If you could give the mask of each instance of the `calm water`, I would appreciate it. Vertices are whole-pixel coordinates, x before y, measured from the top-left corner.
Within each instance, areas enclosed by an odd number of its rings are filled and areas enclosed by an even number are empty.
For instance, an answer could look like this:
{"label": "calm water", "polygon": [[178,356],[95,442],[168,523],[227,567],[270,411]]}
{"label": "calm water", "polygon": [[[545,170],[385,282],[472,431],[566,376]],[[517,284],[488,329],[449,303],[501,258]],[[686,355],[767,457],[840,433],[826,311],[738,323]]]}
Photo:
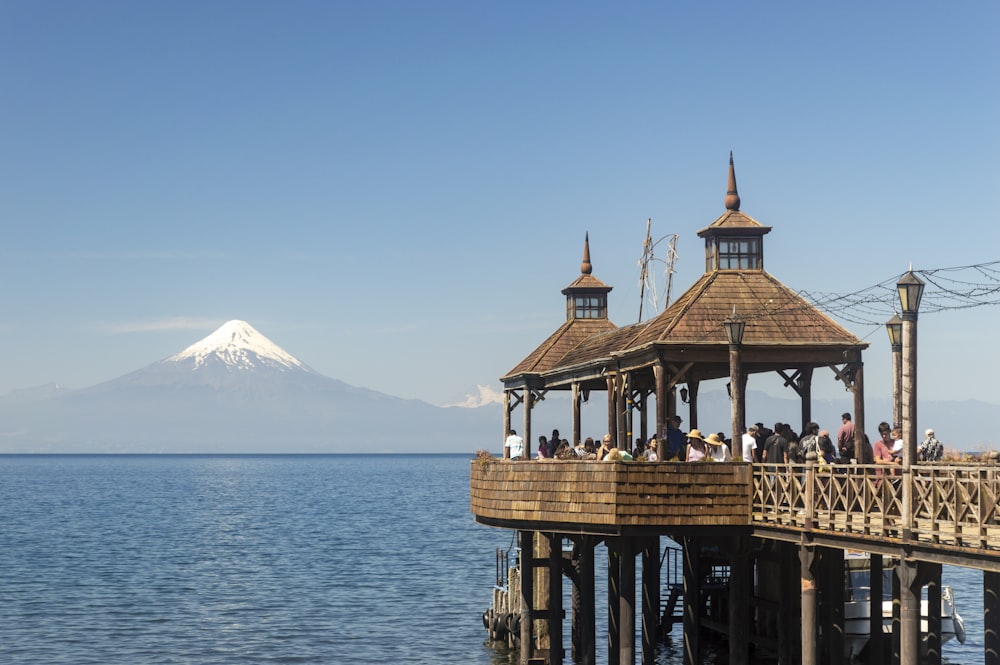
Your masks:
{"label": "calm water", "polygon": [[[498,665],[514,662],[505,651],[486,647],[480,616],[488,605],[495,574],[494,549],[510,547],[511,533],[474,525],[468,508],[468,456],[0,456],[0,662],[26,663],[460,663]],[[966,646],[947,645],[944,652],[952,663],[983,663],[981,573],[946,568],[945,583],[953,586],[970,635]],[[661,646],[660,663],[680,663],[679,644]]]}

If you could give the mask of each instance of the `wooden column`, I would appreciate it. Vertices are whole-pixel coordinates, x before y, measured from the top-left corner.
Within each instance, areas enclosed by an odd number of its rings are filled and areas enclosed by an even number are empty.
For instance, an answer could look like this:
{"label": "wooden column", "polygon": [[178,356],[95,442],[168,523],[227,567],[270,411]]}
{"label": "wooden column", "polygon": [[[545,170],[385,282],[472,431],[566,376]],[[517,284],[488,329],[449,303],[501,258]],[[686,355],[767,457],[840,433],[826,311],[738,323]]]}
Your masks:
{"label": "wooden column", "polygon": [[800,616],[799,594],[795,593],[801,576],[797,569],[802,565],[796,566],[798,555],[798,546],[792,543],[778,543],[780,589],[779,594],[778,629],[778,637],[779,665],[797,663],[796,653],[801,642],[800,632],[795,630],[794,617]]}
{"label": "wooden column", "polygon": [[690,429],[698,429],[698,407],[697,409],[699,381],[695,380],[689,380],[687,385],[689,390],[689,401]]}
{"label": "wooden column", "polygon": [[620,647],[619,617],[620,613],[620,563],[621,559],[620,548],[620,538],[607,538],[606,542],[608,555],[607,566],[607,587],[608,595],[607,600],[608,622],[608,665],[619,665]]}
{"label": "wooden column", "polygon": [[918,578],[918,569],[916,560],[901,557],[896,569],[896,574],[899,580],[900,594],[900,648],[899,652],[900,662],[906,664],[917,663],[920,655],[920,624],[921,620],[920,585]]}
{"label": "wooden column", "polygon": [[648,418],[647,414],[648,398],[649,392],[643,389],[639,394],[640,398],[640,430],[639,435],[642,439],[644,443],[648,441],[649,437],[648,432]]}
{"label": "wooden column", "polygon": [[817,636],[817,604],[816,579],[814,571],[815,557],[815,548],[811,545],[802,544],[799,548],[801,592],[801,620],[802,624],[801,647],[802,665],[816,665],[818,661]]}
{"label": "wooden column", "polygon": [[631,537],[624,537],[620,539],[622,546],[620,559],[619,588],[620,609],[619,614],[619,644],[620,652],[619,665],[635,665],[635,601],[636,597],[635,580],[635,566],[636,556],[635,539]]}
{"label": "wooden column", "polygon": [[741,445],[741,437],[745,422],[744,407],[740,389],[743,384],[740,348],[738,344],[729,344],[730,385],[730,406],[732,446],[735,459],[739,457]]}
{"label": "wooden column", "polygon": [[901,639],[901,587],[899,575],[899,568],[897,564],[895,573],[891,575],[892,593],[892,603],[891,654],[890,661],[891,665],[901,665],[900,657]]}
{"label": "wooden column", "polygon": [[855,457],[860,460],[863,459],[861,451],[862,451],[865,432],[865,415],[864,398],[863,375],[863,364],[859,362],[853,364],[854,376],[852,391],[853,391],[854,424]]}
{"label": "wooden column", "polygon": [[701,556],[699,539],[695,537],[684,537],[682,542],[683,554],[683,623],[684,665],[702,665],[700,646],[700,606]]}
{"label": "wooden column", "polygon": [[844,550],[837,548],[824,548],[821,554],[824,574],[821,589],[821,608],[825,610],[825,619],[822,623],[823,633],[822,653],[827,654],[829,665],[844,665],[844,627],[845,577]]}
{"label": "wooden column", "polygon": [[643,665],[654,665],[660,615],[660,536],[651,536],[645,540],[642,555],[642,661]]}
{"label": "wooden column", "polygon": [[596,665],[596,603],[595,580],[595,550],[596,542],[592,536],[583,536],[580,553],[578,578],[579,582],[580,602],[580,610],[579,623],[577,627],[580,638],[580,652],[577,659],[580,665]]}
{"label": "wooden column", "polygon": [[[509,434],[511,426],[511,421],[510,417],[511,413],[510,402],[510,391],[505,389],[503,395],[503,426],[502,441],[505,442],[506,438]],[[510,458],[510,451],[502,442],[503,456],[505,458]]]}
{"label": "wooden column", "polygon": [[[668,391],[666,383],[666,370],[661,360],[653,365],[656,399],[656,431],[658,439],[666,433],[668,417]],[[666,448],[665,439],[661,444],[660,452],[665,454]]]}
{"label": "wooden column", "polygon": [[562,590],[562,538],[560,534],[549,534],[548,579],[549,592],[548,603],[549,665],[563,665],[563,641],[562,618],[563,613]]}
{"label": "wooden column", "polygon": [[528,665],[529,661],[533,654],[533,641],[532,634],[533,618],[532,614],[533,600],[534,557],[533,552],[534,532],[528,531],[519,531],[520,548],[521,594],[520,645],[519,661],[520,665]]}
{"label": "wooden column", "polygon": [[984,665],[1000,665],[1000,572],[994,572],[984,571],[983,575],[984,597],[984,646],[985,656]]}
{"label": "wooden column", "polygon": [[618,434],[616,400],[616,380],[614,375],[609,375],[606,377],[607,391],[607,396],[608,424],[607,433],[611,435],[613,441],[617,441]]}
{"label": "wooden column", "polygon": [[523,434],[525,453],[525,459],[532,460],[532,444],[531,421],[531,413],[533,406],[533,395],[532,390],[528,387],[524,387],[524,393],[523,406],[524,410],[523,425]]}
{"label": "wooden column", "polygon": [[750,588],[753,577],[753,569],[751,562],[747,537],[737,536],[732,539],[730,558],[730,568],[728,610],[729,636],[729,665],[747,665],[749,657],[749,638],[752,621],[752,615],[750,605]]}
{"label": "wooden column", "polygon": [[[941,614],[942,604],[941,599],[942,565],[926,562],[919,562],[919,569],[921,581],[927,581],[928,616],[927,621],[927,646],[926,665],[941,665]],[[918,589],[917,596],[918,603],[921,599],[921,593]]]}
{"label": "wooden column", "polygon": [[804,431],[806,424],[812,420],[811,415],[811,400],[812,368],[804,368],[800,370],[799,379],[799,392],[801,403],[801,412],[802,422],[799,432]]}
{"label": "wooden column", "polygon": [[577,446],[581,443],[581,394],[580,385],[577,381],[572,384],[572,402],[573,406],[572,421],[572,445]]}
{"label": "wooden column", "polygon": [[881,554],[871,553],[869,567],[870,589],[869,645],[868,649],[869,665],[883,665],[885,649],[884,643],[882,602],[884,590],[883,586],[883,558]]}

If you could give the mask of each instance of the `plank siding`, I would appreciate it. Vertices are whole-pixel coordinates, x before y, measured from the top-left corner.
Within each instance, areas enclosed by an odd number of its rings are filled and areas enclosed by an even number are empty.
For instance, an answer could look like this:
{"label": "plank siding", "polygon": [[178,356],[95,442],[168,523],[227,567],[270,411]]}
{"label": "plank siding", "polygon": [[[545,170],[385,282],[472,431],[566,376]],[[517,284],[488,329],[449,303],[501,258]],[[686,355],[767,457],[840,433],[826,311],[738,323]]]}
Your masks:
{"label": "plank siding", "polygon": [[748,526],[751,514],[751,471],[749,465],[738,463],[658,463],[571,461],[514,462],[497,460],[485,464],[478,461],[472,463],[470,491],[471,510],[478,518],[512,528],[518,528],[518,522],[545,523],[600,527]]}

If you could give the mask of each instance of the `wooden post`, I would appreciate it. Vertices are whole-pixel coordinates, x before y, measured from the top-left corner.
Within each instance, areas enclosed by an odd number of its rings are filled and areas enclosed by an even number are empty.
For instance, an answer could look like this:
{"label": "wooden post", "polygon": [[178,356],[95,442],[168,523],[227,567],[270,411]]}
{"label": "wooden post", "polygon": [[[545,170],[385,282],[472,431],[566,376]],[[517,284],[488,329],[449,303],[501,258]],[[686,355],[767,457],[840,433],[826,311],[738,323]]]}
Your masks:
{"label": "wooden post", "polygon": [[[927,646],[926,665],[941,665],[941,623],[942,617],[941,613],[942,607],[941,597],[942,565],[926,562],[919,562],[920,577],[927,582],[928,617],[927,622]],[[919,589],[917,595],[917,602],[921,601]]]}
{"label": "wooden post", "polygon": [[529,460],[532,459],[532,452],[531,413],[533,406],[533,393],[532,389],[526,386],[524,390],[523,409],[524,407],[523,428],[523,434],[525,453],[525,459]]}
{"label": "wooden post", "polygon": [[549,660],[550,665],[563,665],[563,642],[562,617],[563,613],[562,592],[562,538],[560,534],[554,533],[549,535],[548,578],[549,591],[548,604]]}
{"label": "wooden post", "polygon": [[812,368],[804,368],[800,370],[799,379],[799,391],[801,398],[801,407],[802,427],[800,431],[804,430],[806,424],[812,420],[811,413],[811,393],[813,373]]}
{"label": "wooden post", "polygon": [[855,458],[864,459],[861,454],[865,432],[865,418],[864,397],[863,374],[863,364],[859,361],[853,365],[854,373],[853,388],[854,424],[855,428],[854,441]]}
{"label": "wooden post", "polygon": [[778,547],[779,557],[779,578],[780,582],[779,593],[778,632],[779,665],[785,665],[797,662],[796,653],[796,646],[801,644],[800,635],[794,630],[795,626],[792,621],[786,619],[790,617],[801,616],[801,603],[796,603],[800,596],[794,593],[797,580],[801,584],[801,573],[796,574],[795,560],[798,554],[798,547],[791,543],[780,543]]}
{"label": "wooden post", "polygon": [[817,640],[817,613],[816,580],[814,572],[815,554],[814,546],[802,543],[799,547],[801,591],[801,612],[802,628],[801,647],[802,665],[816,665],[818,661]]}
{"label": "wooden post", "polygon": [[619,665],[620,649],[619,612],[620,614],[620,563],[621,559],[620,548],[620,538],[607,538],[606,542],[608,555],[607,570],[608,581],[607,585],[608,593],[607,601],[608,621],[608,665]]}
{"label": "wooden post", "polygon": [[899,654],[900,662],[906,664],[917,663],[919,658],[921,610],[920,595],[920,586],[917,573],[917,562],[909,558],[901,557],[896,569],[896,573],[900,583],[900,647]]}
{"label": "wooden post", "polygon": [[578,446],[581,441],[581,392],[579,382],[572,383],[572,402],[573,406],[572,421],[572,442],[573,446]]}
{"label": "wooden post", "polygon": [[660,539],[658,535],[647,538],[642,553],[642,665],[654,665],[655,659],[655,650],[659,623],[660,601]]}
{"label": "wooden post", "polygon": [[510,450],[503,444],[510,432],[511,424],[510,391],[505,389],[503,395],[503,425],[502,442],[501,444],[504,458],[510,458]]}
{"label": "wooden post", "polygon": [[700,646],[700,605],[699,600],[700,596],[701,562],[700,541],[695,537],[683,537],[682,545],[683,551],[683,623],[684,665],[702,665]]}
{"label": "wooden post", "polygon": [[869,665],[883,665],[885,648],[884,643],[882,602],[884,593],[883,582],[883,555],[872,552],[869,563],[870,608],[869,627],[869,645],[868,649]]}
{"label": "wooden post", "polygon": [[[662,361],[658,361],[653,367],[656,397],[656,429],[657,437],[664,436],[667,428],[668,412],[669,401],[666,383],[666,371]],[[665,440],[661,444],[660,452],[665,453],[666,449]]]}
{"label": "wooden post", "polygon": [[750,589],[753,573],[746,537],[737,536],[732,539],[730,558],[729,596],[728,600],[729,646],[729,664],[734,665],[747,665],[749,657],[749,637],[752,618],[750,606]]}
{"label": "wooden post", "polygon": [[699,381],[695,380],[689,380],[687,385],[689,390],[689,401],[690,429],[698,429],[698,407],[697,409]]}
{"label": "wooden post", "polygon": [[521,606],[520,629],[520,665],[527,665],[533,654],[533,639],[532,634],[533,620],[532,611],[533,603],[534,549],[534,532],[528,531],[519,531],[520,549],[520,566]]}
{"label": "wooden post", "polygon": [[984,571],[983,576],[984,598],[984,646],[985,656],[984,665],[1000,665],[1000,572],[994,572]]}
{"label": "wooden post", "polygon": [[634,538],[630,537],[620,538],[622,548],[620,557],[619,590],[620,609],[619,614],[619,640],[620,652],[619,665],[635,665],[635,601],[636,597],[635,580],[635,567],[636,551]]}
{"label": "wooden post", "polygon": [[608,375],[606,378],[607,390],[608,428],[607,433],[611,435],[613,442],[617,441],[618,431],[617,425],[616,392],[616,379],[614,375]]}
{"label": "wooden post", "polygon": [[579,576],[581,616],[579,617],[580,651],[578,662],[582,665],[596,665],[596,603],[595,580],[595,542],[593,536],[583,536],[580,555]]}
{"label": "wooden post", "polygon": [[740,389],[743,383],[741,361],[740,346],[736,344],[729,344],[730,385],[730,407],[732,447],[735,459],[739,457],[741,446],[741,437],[743,430],[745,417],[743,411],[744,407]]}
{"label": "wooden post", "polygon": [[648,441],[649,437],[648,432],[648,422],[647,409],[648,401],[647,397],[649,393],[645,389],[639,392],[640,424],[640,430],[639,435],[642,439],[644,443]]}
{"label": "wooden post", "polygon": [[823,639],[824,643],[822,652],[828,655],[829,665],[844,665],[844,659],[844,607],[845,577],[844,550],[837,548],[823,548],[822,553],[822,561],[824,573],[821,591],[826,612],[826,619],[823,623]]}

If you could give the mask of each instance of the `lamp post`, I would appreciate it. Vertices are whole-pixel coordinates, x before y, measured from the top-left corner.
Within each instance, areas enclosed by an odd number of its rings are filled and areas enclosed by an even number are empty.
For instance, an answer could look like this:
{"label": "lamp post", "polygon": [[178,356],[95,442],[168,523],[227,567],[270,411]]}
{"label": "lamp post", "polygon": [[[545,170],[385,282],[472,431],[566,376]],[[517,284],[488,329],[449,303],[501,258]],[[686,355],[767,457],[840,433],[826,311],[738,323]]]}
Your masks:
{"label": "lamp post", "polygon": [[903,324],[902,320],[897,314],[885,324],[890,341],[892,354],[893,388],[893,425],[902,427],[902,407],[901,396],[902,364],[901,360],[902,352],[902,330]]}
{"label": "lamp post", "polygon": [[[917,413],[917,315],[925,283],[915,275],[911,269],[896,282],[901,307],[902,349],[901,387],[903,451],[902,516],[902,529],[904,542],[912,537],[913,515],[913,481],[912,466],[916,463],[917,449],[916,425]],[[916,663],[919,656],[920,628],[920,588],[917,582],[917,563],[903,551],[896,572],[900,585],[900,663]]]}
{"label": "lamp post", "polygon": [[731,411],[732,440],[734,449],[739,449],[744,421],[744,409],[742,385],[742,372],[740,352],[746,323],[744,319],[736,314],[734,306],[733,313],[724,320],[723,325],[729,344],[730,383],[732,388],[730,392]]}

